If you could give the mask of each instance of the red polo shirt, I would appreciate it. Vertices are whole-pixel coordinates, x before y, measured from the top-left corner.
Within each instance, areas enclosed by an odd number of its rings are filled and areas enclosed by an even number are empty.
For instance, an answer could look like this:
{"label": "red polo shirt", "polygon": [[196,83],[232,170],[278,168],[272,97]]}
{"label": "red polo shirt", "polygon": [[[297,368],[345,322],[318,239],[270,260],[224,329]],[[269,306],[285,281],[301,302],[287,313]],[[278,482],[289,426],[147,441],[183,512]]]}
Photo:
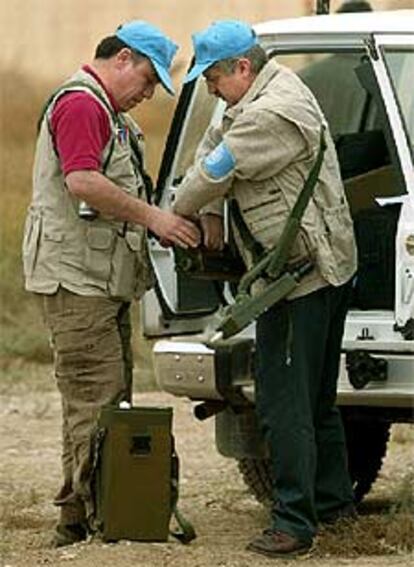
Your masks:
{"label": "red polo shirt", "polygon": [[[102,152],[109,140],[111,132],[109,119],[107,113],[99,102],[90,94],[84,91],[75,91],[64,94],[57,102],[52,112],[51,119],[51,126],[62,170],[65,176],[72,171],[87,170],[93,170],[100,171],[102,164]],[[115,110],[119,109],[111,94],[107,90],[99,77],[90,66],[85,65],[82,69],[93,76],[105,90]]]}

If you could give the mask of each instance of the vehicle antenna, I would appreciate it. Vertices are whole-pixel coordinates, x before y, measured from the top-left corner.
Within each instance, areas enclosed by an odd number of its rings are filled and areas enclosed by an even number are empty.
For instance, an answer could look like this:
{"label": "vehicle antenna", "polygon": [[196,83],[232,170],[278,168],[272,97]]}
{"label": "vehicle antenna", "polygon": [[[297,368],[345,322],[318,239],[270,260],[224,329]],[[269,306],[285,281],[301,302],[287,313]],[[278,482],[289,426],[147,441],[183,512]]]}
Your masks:
{"label": "vehicle antenna", "polygon": [[319,15],[325,14],[329,14],[330,8],[330,0],[317,0],[317,6],[316,13]]}

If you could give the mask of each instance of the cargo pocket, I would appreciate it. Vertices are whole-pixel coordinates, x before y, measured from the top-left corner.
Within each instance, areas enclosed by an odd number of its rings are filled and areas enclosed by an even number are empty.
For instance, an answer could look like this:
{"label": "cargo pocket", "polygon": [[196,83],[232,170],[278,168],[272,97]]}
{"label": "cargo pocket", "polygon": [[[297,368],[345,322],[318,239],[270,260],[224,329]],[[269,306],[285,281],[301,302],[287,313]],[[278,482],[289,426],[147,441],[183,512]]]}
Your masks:
{"label": "cargo pocket", "polygon": [[142,234],[135,232],[127,231],[124,237],[117,236],[114,253],[112,257],[112,264],[111,275],[109,283],[109,289],[111,297],[129,300],[133,298],[138,275],[138,266],[140,253],[142,245]]}
{"label": "cargo pocket", "polygon": [[295,240],[292,244],[289,255],[289,259],[288,263],[291,265],[297,264],[305,259],[312,260],[314,259],[316,252],[316,243],[313,239],[311,234],[306,231],[302,228],[299,228],[299,231]]}
{"label": "cargo pocket", "polygon": [[93,323],[92,314],[86,311],[82,312],[75,310],[67,310],[55,315],[48,315],[48,322],[52,335],[55,354],[55,372],[58,380],[77,375],[85,366],[85,357],[94,346],[96,339],[88,329],[91,329]]}
{"label": "cargo pocket", "polygon": [[251,206],[243,209],[243,216],[247,225],[253,236],[265,246],[271,246],[275,244],[280,236],[289,213],[289,208],[281,192],[275,196],[270,198],[266,202]]}
{"label": "cargo pocket", "polygon": [[[59,390],[73,403],[78,403],[78,410],[86,402],[99,405],[100,398],[108,392],[106,403],[123,387],[121,367],[122,350],[119,332],[114,317],[118,308],[116,304],[110,305],[90,297],[89,306],[81,309],[77,307],[63,311],[56,315],[49,315],[48,320],[53,338],[55,358],[55,371]],[[86,411],[90,412],[91,404]]]}
{"label": "cargo pocket", "polygon": [[38,216],[29,213],[26,219],[25,223],[23,239],[23,245],[22,249],[23,253],[23,267],[25,276],[30,276],[33,274],[36,263],[39,247],[41,234],[42,218],[39,214]]}
{"label": "cargo pocket", "polygon": [[111,250],[115,236],[114,231],[108,228],[89,226],[86,235],[87,244],[85,262],[85,267],[87,274],[94,278],[107,282],[110,276],[111,264]]}
{"label": "cargo pocket", "polygon": [[321,238],[319,249],[319,260],[321,272],[324,278],[330,283],[336,285],[343,283],[353,274],[356,258],[356,252],[352,220],[350,216],[348,206],[345,204],[335,207],[325,208],[322,212],[323,219],[325,227],[325,232]]}

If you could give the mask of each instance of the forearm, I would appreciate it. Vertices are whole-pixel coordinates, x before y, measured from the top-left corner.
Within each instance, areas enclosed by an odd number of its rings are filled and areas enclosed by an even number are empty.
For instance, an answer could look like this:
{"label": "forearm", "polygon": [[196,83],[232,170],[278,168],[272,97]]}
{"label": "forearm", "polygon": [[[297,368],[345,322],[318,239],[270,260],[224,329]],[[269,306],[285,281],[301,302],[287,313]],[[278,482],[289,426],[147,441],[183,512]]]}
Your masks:
{"label": "forearm", "polygon": [[66,183],[69,191],[81,201],[85,201],[94,209],[98,211],[104,216],[110,217],[120,221],[125,221],[139,224],[150,229],[156,221],[158,209],[150,205],[141,199],[135,197],[127,193],[99,172],[97,171],[77,171],[69,174],[66,178]]}
{"label": "forearm", "polygon": [[[175,199],[173,209],[176,213],[187,216],[193,215],[203,209],[212,202],[217,202],[213,212],[216,213],[218,200],[226,195],[232,182],[232,176],[230,175],[223,179],[215,180],[208,177],[204,172],[200,161],[185,177],[183,181],[178,188]],[[207,207],[208,212],[211,207]]]}
{"label": "forearm", "polygon": [[200,239],[199,229],[191,222],[171,212],[162,210],[155,205],[151,205],[140,199],[128,194],[119,187],[97,171],[78,171],[67,174],[66,183],[69,191],[80,200],[86,201],[89,206],[100,212],[103,216],[137,224],[149,229],[160,237],[161,241],[170,244],[176,244],[183,247],[198,246]]}

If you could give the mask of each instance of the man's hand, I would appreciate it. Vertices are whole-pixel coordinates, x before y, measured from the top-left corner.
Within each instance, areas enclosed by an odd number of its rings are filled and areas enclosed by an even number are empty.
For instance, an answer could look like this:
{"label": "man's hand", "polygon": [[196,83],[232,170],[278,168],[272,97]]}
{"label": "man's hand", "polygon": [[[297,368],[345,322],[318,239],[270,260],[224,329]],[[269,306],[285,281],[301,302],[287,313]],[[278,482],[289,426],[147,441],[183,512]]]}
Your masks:
{"label": "man's hand", "polygon": [[95,171],[76,171],[68,174],[65,179],[69,192],[82,201],[86,201],[92,208],[109,217],[119,220],[139,224],[149,229],[160,238],[161,243],[165,245],[175,244],[184,248],[197,247],[201,239],[200,231],[194,223],[174,213],[162,210],[158,207],[147,203],[128,194],[99,172]]}
{"label": "man's hand", "polygon": [[197,226],[192,222],[172,212],[162,210],[157,207],[153,206],[150,222],[148,224],[148,228],[159,237],[162,245],[166,246],[175,244],[183,248],[196,247],[200,244],[201,234]]}
{"label": "man's hand", "polygon": [[203,243],[206,248],[210,250],[214,250],[219,251],[223,249],[224,245],[224,225],[222,216],[211,214],[205,214],[200,216],[201,225],[203,233]]}

